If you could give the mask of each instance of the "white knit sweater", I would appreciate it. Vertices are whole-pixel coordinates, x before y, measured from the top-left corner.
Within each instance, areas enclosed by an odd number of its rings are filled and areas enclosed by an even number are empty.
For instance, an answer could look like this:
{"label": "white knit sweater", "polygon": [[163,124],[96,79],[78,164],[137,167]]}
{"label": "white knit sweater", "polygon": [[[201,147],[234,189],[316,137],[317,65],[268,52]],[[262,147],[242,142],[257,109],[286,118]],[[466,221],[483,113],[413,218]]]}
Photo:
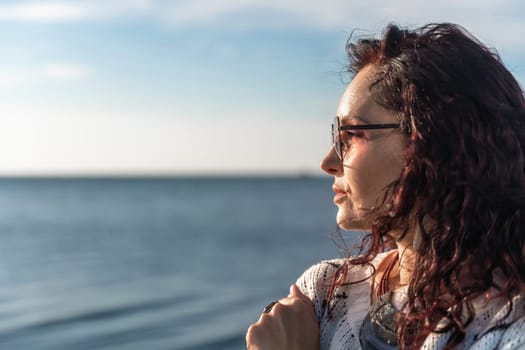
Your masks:
{"label": "white knit sweater", "polygon": [[[336,288],[333,300],[326,301],[327,292],[333,280],[336,269],[343,264],[342,258],[328,261],[324,261],[311,267],[298,279],[297,284],[303,293],[309,297],[313,302],[320,327],[320,350],[356,350],[361,349],[358,336],[361,323],[370,309],[371,278],[367,278],[372,274],[372,268],[367,266],[355,266],[349,269],[345,282],[363,281],[356,283]],[[476,349],[525,350],[525,325],[524,298],[517,295],[513,300],[512,312],[505,318],[509,305],[493,300],[488,303],[481,301],[475,303],[476,319],[468,325],[465,340],[455,349]],[[422,348],[426,350],[437,350],[442,349],[450,334],[436,334],[432,333],[426,340]],[[377,267],[389,253],[381,253],[371,263]]]}

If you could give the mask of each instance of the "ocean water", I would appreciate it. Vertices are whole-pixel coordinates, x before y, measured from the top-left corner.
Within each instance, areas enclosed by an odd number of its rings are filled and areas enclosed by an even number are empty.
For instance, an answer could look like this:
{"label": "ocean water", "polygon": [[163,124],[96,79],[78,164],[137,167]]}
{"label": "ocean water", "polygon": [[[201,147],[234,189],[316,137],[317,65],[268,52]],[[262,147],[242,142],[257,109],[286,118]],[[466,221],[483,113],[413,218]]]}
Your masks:
{"label": "ocean water", "polygon": [[258,319],[262,308],[270,301],[288,294],[289,285],[311,264],[340,254],[330,235],[335,229],[335,208],[332,203],[331,180],[327,178],[211,178],[133,179],[1,179],[0,187],[0,349],[64,349],[159,350],[244,349],[245,329]]}

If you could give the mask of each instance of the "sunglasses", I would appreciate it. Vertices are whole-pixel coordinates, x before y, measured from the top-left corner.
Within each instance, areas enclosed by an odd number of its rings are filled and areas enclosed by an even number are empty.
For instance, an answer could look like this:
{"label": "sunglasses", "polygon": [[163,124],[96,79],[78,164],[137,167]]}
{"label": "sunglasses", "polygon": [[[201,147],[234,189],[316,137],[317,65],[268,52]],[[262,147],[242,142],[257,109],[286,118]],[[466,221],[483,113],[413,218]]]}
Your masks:
{"label": "sunglasses", "polygon": [[332,143],[335,149],[336,153],[341,161],[343,160],[344,147],[341,136],[341,131],[354,130],[364,130],[387,129],[395,129],[400,127],[400,124],[395,123],[379,124],[373,124],[351,125],[341,125],[340,122],[339,117],[336,116],[331,126]]}

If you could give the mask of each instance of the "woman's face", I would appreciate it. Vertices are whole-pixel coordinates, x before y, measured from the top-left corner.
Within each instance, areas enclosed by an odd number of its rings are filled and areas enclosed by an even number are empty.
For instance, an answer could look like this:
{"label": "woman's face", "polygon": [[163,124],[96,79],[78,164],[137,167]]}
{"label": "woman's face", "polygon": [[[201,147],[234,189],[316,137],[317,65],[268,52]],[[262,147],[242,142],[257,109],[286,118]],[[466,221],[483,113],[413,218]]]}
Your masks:
{"label": "woman's face", "polygon": [[[374,217],[367,214],[377,205],[381,205],[385,187],[399,178],[404,162],[404,151],[407,138],[399,129],[381,129],[377,130],[349,130],[340,132],[341,138],[346,148],[341,162],[333,146],[321,162],[321,168],[329,174],[334,176],[333,189],[335,193],[334,202],[338,208],[337,222],[340,227],[351,230],[364,230],[369,229]],[[351,82],[344,93],[339,104],[337,112],[341,125],[381,124],[398,122],[393,113],[380,106],[372,100],[369,90],[372,75],[376,68],[371,65],[362,69]]]}

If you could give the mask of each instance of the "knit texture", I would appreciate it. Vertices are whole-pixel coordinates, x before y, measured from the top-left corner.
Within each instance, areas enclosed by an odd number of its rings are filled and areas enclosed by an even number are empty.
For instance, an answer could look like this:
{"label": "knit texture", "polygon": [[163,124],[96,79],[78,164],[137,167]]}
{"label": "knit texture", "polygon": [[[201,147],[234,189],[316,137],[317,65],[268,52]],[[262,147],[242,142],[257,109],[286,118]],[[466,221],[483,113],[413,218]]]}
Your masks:
{"label": "knit texture", "polygon": [[[370,302],[372,274],[375,269],[371,266],[353,266],[349,269],[344,285],[336,288],[333,293],[331,300],[327,300],[330,287],[333,283],[336,270],[345,263],[343,259],[335,259],[322,262],[311,267],[297,280],[297,284],[303,293],[312,300],[320,329],[320,350],[356,350],[361,349],[358,336],[361,324],[371,307]],[[507,315],[510,305],[496,299],[489,301],[481,300],[474,303],[476,314],[475,320],[468,325],[465,340],[455,349],[466,349],[483,350],[487,349],[514,350],[525,350],[525,307],[524,298],[518,295],[514,297],[512,311]],[[442,334],[432,333],[426,340],[421,349],[426,350],[438,350],[443,348],[451,334],[446,333]],[[388,256],[389,252],[379,254],[371,263],[375,268]]]}

